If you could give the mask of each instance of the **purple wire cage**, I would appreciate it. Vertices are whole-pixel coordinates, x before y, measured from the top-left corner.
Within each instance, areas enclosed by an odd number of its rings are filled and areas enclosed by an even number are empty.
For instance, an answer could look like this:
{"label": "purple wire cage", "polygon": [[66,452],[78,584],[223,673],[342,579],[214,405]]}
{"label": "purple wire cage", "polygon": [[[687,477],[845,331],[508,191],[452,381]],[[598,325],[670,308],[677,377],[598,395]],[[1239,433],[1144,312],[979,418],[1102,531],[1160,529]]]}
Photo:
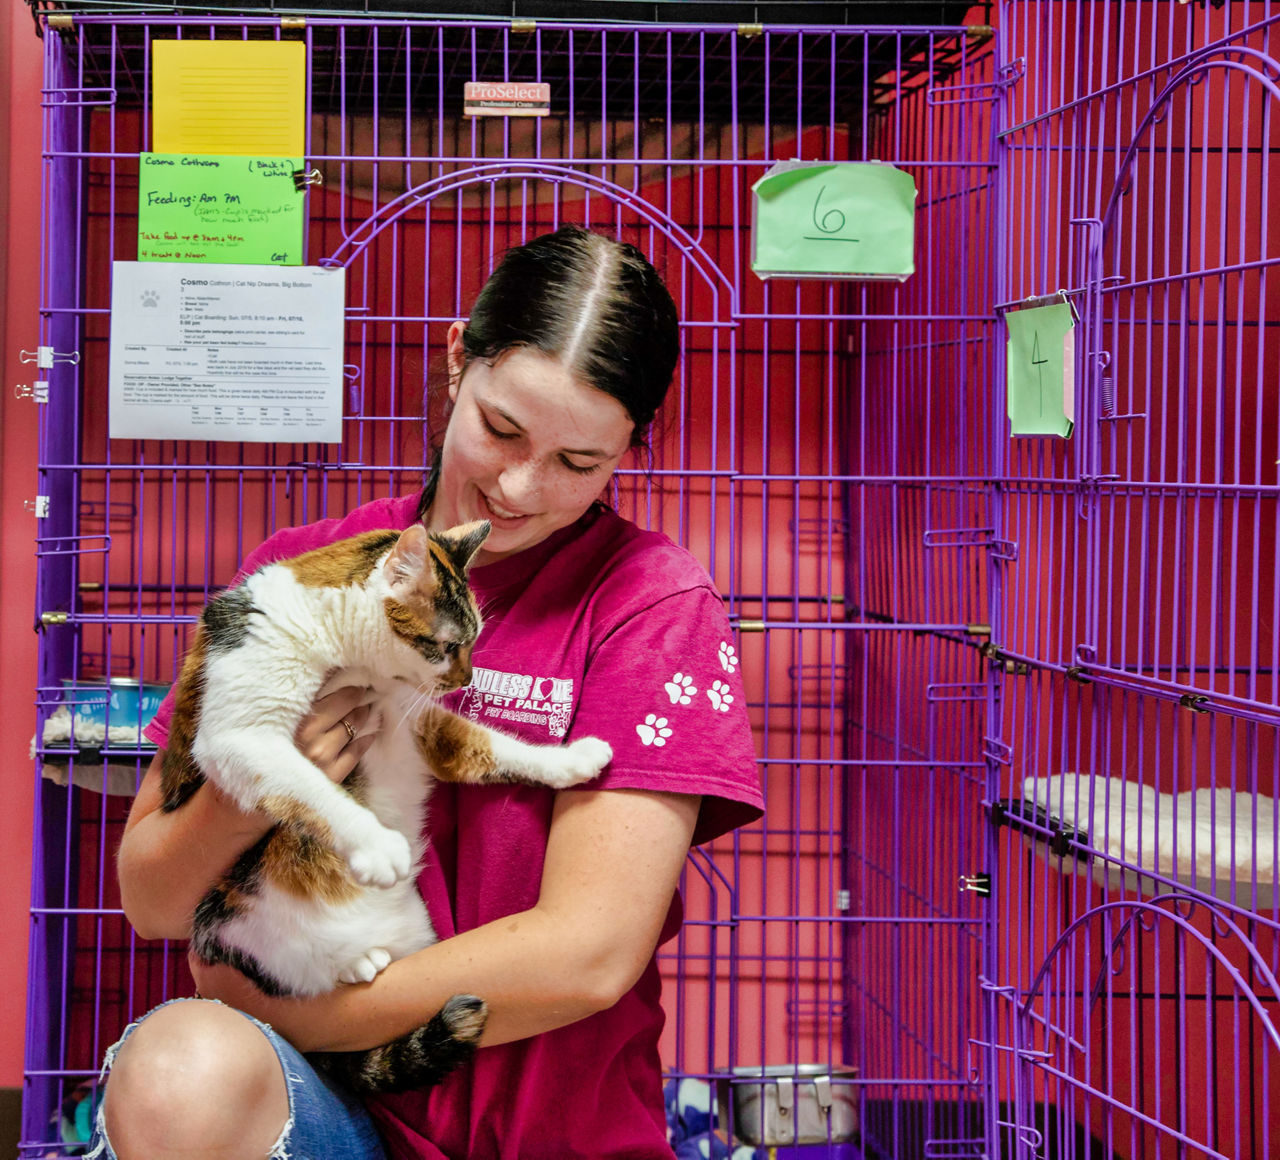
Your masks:
{"label": "purple wire cage", "polygon": [[[762,822],[689,856],[683,933],[663,949],[672,1127],[786,1158],[1268,1157],[1277,1150],[1275,800],[1278,779],[1277,297],[1268,293],[1271,117],[1278,88],[1272,3],[1026,2],[1005,4],[997,28],[672,24],[474,19],[103,12],[90,3],[39,12],[46,52],[41,343],[56,352],[41,413],[37,814],[23,1156],[78,1155],[103,1053],[132,1017],[190,986],[181,946],[140,941],[123,919],[111,859],[148,750],[127,723],[95,740],[63,730],[68,686],[170,681],[199,606],[269,532],[416,487],[437,415],[432,393],[446,333],[506,246],[570,220],[634,241],[663,269],[681,313],[685,355],[651,454],[625,466],[614,489],[620,511],[687,544],[711,569],[734,623],[769,807]],[[153,40],[297,38],[307,46],[307,160],[325,179],[308,193],[307,260],[347,268],[347,393],[342,445],[109,441],[104,420],[111,260],[136,257],[138,152],[149,148]],[[903,284],[758,279],[750,270],[751,185],[778,159],[892,161],[917,183],[915,273]],[[1075,308],[1075,430],[1071,437],[1011,437],[1005,413],[1005,313],[1049,297]],[[551,85],[551,115],[518,120],[462,116],[467,80],[533,80]]]}

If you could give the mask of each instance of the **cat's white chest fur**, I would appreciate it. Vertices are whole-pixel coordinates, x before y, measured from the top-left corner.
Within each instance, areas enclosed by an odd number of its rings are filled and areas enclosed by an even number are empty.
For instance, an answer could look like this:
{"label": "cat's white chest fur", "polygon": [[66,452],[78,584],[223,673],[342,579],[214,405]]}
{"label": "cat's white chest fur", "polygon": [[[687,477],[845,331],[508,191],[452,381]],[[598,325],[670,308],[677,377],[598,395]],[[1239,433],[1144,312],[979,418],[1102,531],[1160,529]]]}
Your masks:
{"label": "cat's white chest fur", "polygon": [[[425,847],[422,834],[427,799],[434,783],[416,741],[416,717],[421,708],[421,694],[399,682],[388,682],[378,692],[365,730],[376,736],[360,765],[363,802],[382,824],[403,834],[411,849],[412,865],[409,875],[389,886],[364,886],[353,899],[340,903],[303,899],[265,882],[250,909],[227,923],[222,936],[230,944],[249,950],[264,969],[294,995],[318,994],[332,989],[336,984],[369,981],[388,963],[428,946],[436,939],[416,884]],[[357,669],[338,673],[321,692],[347,684],[361,685],[373,678]]]}

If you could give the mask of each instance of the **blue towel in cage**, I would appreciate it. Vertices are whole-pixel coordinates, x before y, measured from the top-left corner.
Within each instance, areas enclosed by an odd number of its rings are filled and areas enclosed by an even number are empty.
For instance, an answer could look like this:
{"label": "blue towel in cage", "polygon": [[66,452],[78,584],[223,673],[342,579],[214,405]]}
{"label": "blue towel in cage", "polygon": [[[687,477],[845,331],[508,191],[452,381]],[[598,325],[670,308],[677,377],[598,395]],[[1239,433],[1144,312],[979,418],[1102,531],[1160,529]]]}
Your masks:
{"label": "blue towel in cage", "polygon": [[767,1151],[744,1145],[731,1148],[717,1129],[717,1109],[712,1088],[700,1079],[669,1080],[664,1089],[664,1094],[669,1140],[678,1160],[767,1160]]}

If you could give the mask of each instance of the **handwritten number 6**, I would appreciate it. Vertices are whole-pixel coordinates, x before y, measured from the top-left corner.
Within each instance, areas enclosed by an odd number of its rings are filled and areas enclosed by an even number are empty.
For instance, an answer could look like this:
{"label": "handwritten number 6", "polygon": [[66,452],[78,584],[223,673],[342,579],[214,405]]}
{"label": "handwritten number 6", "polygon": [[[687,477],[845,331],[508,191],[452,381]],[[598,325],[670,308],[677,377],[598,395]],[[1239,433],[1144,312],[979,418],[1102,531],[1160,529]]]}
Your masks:
{"label": "handwritten number 6", "polygon": [[[837,234],[844,228],[846,220],[844,212],[836,208],[828,209],[819,219],[819,206],[826,187],[822,186],[814,203],[812,218],[815,227],[823,233],[828,234]],[[836,224],[828,225],[834,219]]]}

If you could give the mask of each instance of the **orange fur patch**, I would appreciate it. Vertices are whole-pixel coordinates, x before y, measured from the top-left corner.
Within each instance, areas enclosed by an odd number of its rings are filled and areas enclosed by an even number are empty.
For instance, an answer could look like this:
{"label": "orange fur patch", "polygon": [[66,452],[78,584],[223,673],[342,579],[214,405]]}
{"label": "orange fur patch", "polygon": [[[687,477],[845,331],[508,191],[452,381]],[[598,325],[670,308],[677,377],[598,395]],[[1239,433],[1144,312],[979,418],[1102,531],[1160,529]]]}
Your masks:
{"label": "orange fur patch", "polygon": [[434,625],[409,606],[392,598],[387,598],[383,604],[392,630],[397,634],[412,644],[420,637],[432,637],[435,631]]}
{"label": "orange fur patch", "polygon": [[283,890],[300,898],[319,898],[330,903],[347,902],[358,894],[359,888],[350,877],[346,861],[332,849],[330,832],[326,824],[312,812],[291,799],[275,797],[262,800],[259,807],[280,821],[263,854],[260,867],[264,876]]}
{"label": "orange fur patch", "polygon": [[483,730],[471,722],[436,706],[430,706],[419,721],[418,745],[425,759],[439,781],[476,784],[491,780],[502,780],[496,767],[489,739]]}
{"label": "orange fur patch", "polygon": [[204,684],[204,671],[207,658],[207,638],[203,626],[198,626],[193,644],[184,660],[175,692],[174,708],[163,762],[161,780],[164,809],[173,810],[193,795],[205,779],[191,754],[199,724]]}
{"label": "orange fur patch", "polygon": [[375,531],[366,533],[319,548],[282,562],[291,570],[298,581],[305,586],[338,588],[365,583],[378,561],[398,540],[400,533],[395,531]]}

